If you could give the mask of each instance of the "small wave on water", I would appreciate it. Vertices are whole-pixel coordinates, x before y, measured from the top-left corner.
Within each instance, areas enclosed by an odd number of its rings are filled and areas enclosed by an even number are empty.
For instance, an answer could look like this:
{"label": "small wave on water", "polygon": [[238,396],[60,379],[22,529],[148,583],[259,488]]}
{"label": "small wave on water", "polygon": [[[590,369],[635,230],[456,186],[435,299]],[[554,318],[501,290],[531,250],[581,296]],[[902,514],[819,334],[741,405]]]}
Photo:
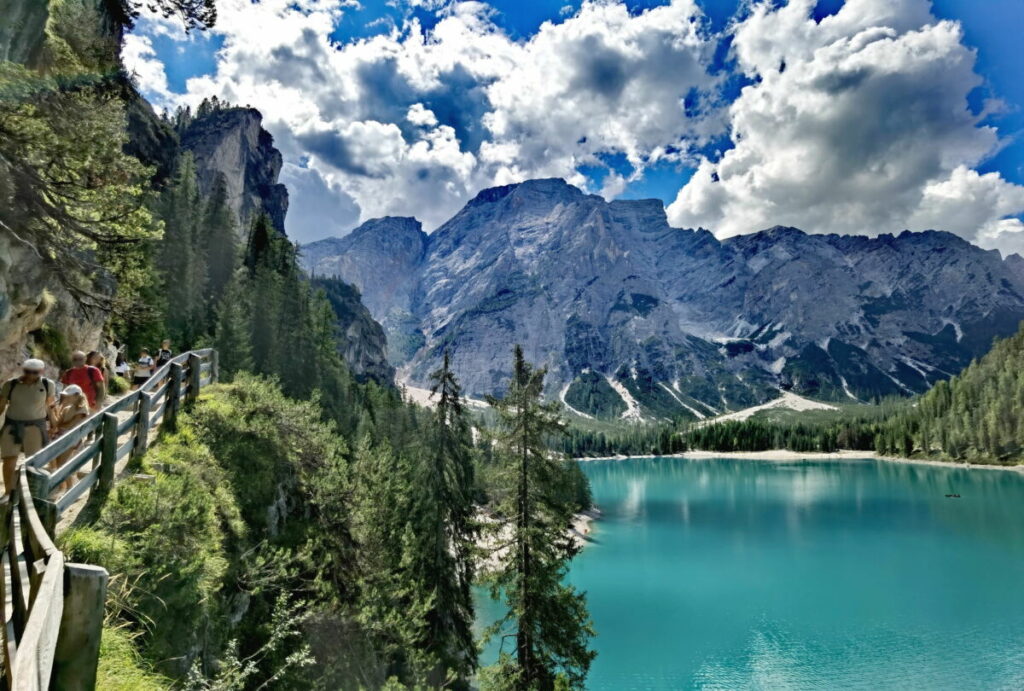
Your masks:
{"label": "small wave on water", "polygon": [[825,635],[815,639],[794,636],[785,626],[775,622],[767,622],[752,631],[746,646],[739,654],[705,661],[691,680],[678,679],[679,688],[690,687],[707,691],[752,689],[917,689],[962,691],[968,689],[1024,689],[1024,628],[969,628],[952,635],[947,631],[914,631],[881,628],[848,636]]}

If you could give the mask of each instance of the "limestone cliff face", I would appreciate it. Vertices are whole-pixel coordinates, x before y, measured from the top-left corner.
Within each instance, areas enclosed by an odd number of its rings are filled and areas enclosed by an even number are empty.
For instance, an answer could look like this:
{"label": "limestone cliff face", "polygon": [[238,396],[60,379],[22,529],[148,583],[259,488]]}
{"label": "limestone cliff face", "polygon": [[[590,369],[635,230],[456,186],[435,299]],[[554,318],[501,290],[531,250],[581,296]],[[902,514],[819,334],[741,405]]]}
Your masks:
{"label": "limestone cliff face", "polygon": [[96,349],[100,347],[104,315],[87,315],[57,283],[46,265],[38,259],[34,248],[23,243],[10,233],[0,232],[0,382],[17,374],[21,362],[30,357],[41,357],[47,364],[47,376],[56,377],[60,367],[68,364],[70,350],[76,348]]}
{"label": "limestone cliff face", "polygon": [[994,337],[1014,334],[1024,316],[1024,259],[981,249],[950,233],[933,231],[876,236],[809,235],[795,228],[778,227],[721,241],[707,231],[671,228],[659,200],[607,201],[556,180],[535,180],[486,190],[424,240],[422,252],[409,250],[413,236],[390,219],[368,222],[348,236],[304,247],[308,269],[358,284],[373,315],[388,328],[389,354],[404,333],[412,351],[392,358],[412,384],[423,385],[446,348],[468,394],[499,392],[509,378],[511,344],[520,343],[529,359],[548,366],[549,395],[561,397],[583,412],[600,415],[609,410],[655,417],[706,415],[744,407],[778,395],[779,387],[815,397],[843,401],[921,392],[988,351]]}
{"label": "limestone cliff face", "polygon": [[386,217],[369,221],[343,238],[332,238],[302,247],[301,260],[305,269],[313,276],[337,276],[354,285],[361,294],[361,301],[380,322],[387,336],[387,354],[392,363],[403,364],[422,344],[422,334],[418,332],[412,309],[418,284],[417,270],[426,252],[428,237],[423,231],[420,222],[413,218]]}
{"label": "limestone cliff face", "polygon": [[395,369],[387,360],[387,340],[383,329],[360,299],[359,291],[351,285],[334,278],[314,279],[314,285],[324,291],[337,317],[342,341],[339,346],[339,351],[357,380],[363,381],[372,380],[383,385],[394,384]]}
{"label": "limestone cliff face", "polygon": [[223,174],[227,187],[229,205],[236,215],[240,233],[244,236],[257,213],[262,210],[268,214],[279,231],[284,232],[284,221],[288,206],[288,193],[286,187],[277,181],[282,165],[282,155],[273,145],[273,138],[262,126],[262,114],[253,108],[220,108],[194,119],[181,136],[181,149],[192,152],[195,159],[199,186],[202,193],[207,194],[212,190],[218,175]]}
{"label": "limestone cliff face", "polygon": [[35,64],[41,56],[44,40],[44,29],[49,16],[48,3],[41,0],[0,0],[0,61],[7,61],[23,64]]}

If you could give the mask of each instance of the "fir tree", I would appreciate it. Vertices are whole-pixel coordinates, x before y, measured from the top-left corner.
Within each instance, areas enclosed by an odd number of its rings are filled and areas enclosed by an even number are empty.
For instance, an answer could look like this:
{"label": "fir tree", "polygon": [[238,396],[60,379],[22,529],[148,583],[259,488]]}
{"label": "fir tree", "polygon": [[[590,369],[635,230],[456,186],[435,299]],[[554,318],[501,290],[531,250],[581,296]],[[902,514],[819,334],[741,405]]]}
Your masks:
{"label": "fir tree", "polygon": [[473,476],[470,433],[461,402],[461,389],[450,367],[449,353],[445,351],[441,368],[431,374],[431,391],[436,400],[429,444],[414,484],[419,552],[414,574],[424,594],[431,596],[431,606],[427,613],[425,634],[421,647],[437,661],[436,669],[429,670],[428,682],[439,687],[450,676],[465,683],[476,668],[476,649],[472,630],[473,620],[472,592],[474,535],[472,490]]}
{"label": "fir tree", "polygon": [[[594,633],[583,595],[563,583],[568,564],[579,548],[568,534],[574,508],[561,491],[566,483],[565,461],[548,449],[547,439],[565,432],[557,403],[542,403],[544,369],[536,369],[525,361],[521,347],[515,347],[512,379],[504,399],[489,398],[498,415],[498,434],[496,441],[508,466],[506,495],[499,512],[508,517],[510,549],[491,579],[492,597],[504,597],[508,613],[489,629],[490,636],[502,632],[502,643],[511,638],[515,645],[512,654],[502,650],[498,664],[484,676],[492,686],[525,690],[556,688],[556,683],[567,688],[582,688],[595,653],[588,649],[588,640]],[[512,626],[512,633],[503,633],[507,624]]]}
{"label": "fir tree", "polygon": [[206,256],[207,273],[206,286],[206,303],[214,306],[219,304],[232,277],[237,263],[239,250],[237,230],[233,215],[227,203],[227,186],[223,174],[218,174],[214,186],[206,203],[204,212],[202,233]]}

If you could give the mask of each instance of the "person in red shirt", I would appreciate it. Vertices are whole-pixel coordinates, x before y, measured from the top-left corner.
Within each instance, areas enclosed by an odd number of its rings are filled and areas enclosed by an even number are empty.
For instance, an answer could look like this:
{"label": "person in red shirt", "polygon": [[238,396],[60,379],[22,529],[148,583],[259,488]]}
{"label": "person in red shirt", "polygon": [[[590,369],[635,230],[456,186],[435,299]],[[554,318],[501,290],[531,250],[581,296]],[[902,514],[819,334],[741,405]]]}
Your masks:
{"label": "person in red shirt", "polygon": [[81,351],[75,351],[72,355],[72,367],[64,372],[61,378],[61,383],[66,386],[75,385],[79,386],[86,396],[90,411],[96,412],[99,408],[106,396],[106,387],[103,374],[99,368],[86,364],[86,354]]}

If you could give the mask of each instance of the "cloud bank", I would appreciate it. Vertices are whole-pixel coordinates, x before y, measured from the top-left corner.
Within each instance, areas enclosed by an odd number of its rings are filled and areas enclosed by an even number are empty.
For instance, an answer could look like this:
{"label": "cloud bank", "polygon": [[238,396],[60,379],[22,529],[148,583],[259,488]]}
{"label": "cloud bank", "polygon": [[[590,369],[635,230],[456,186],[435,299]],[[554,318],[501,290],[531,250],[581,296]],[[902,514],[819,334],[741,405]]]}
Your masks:
{"label": "cloud bank", "polygon": [[[429,229],[444,221],[481,188],[541,176],[558,176],[611,198],[654,166],[678,166],[681,189],[667,210],[674,225],[707,227],[723,237],[779,224],[796,225],[810,232],[876,233],[929,228],[948,229],[987,247],[1023,249],[1024,188],[976,168],[1000,147],[1000,136],[986,120],[992,107],[971,110],[967,96],[982,82],[958,24],[933,18],[927,0],[850,0],[836,13],[815,22],[813,0],[751,4],[723,33],[715,34],[694,0],[676,0],[642,12],[631,12],[618,0],[596,0],[543,24],[532,36],[516,40],[502,29],[493,10],[482,2],[429,2],[436,20],[425,26],[413,14],[383,34],[356,40],[340,40],[334,31],[353,4],[348,0],[221,0],[216,32],[223,41],[213,73],[189,79],[182,93],[174,93],[150,38],[172,35],[185,47],[195,39],[154,18],[127,39],[124,56],[144,91],[161,106],[193,104],[210,95],[259,108],[284,155],[293,196],[288,232],[301,241],[345,232],[360,221],[383,215],[416,215]],[[725,96],[729,77],[748,83],[730,104]],[[728,40],[732,44],[724,65],[720,53]]]}

